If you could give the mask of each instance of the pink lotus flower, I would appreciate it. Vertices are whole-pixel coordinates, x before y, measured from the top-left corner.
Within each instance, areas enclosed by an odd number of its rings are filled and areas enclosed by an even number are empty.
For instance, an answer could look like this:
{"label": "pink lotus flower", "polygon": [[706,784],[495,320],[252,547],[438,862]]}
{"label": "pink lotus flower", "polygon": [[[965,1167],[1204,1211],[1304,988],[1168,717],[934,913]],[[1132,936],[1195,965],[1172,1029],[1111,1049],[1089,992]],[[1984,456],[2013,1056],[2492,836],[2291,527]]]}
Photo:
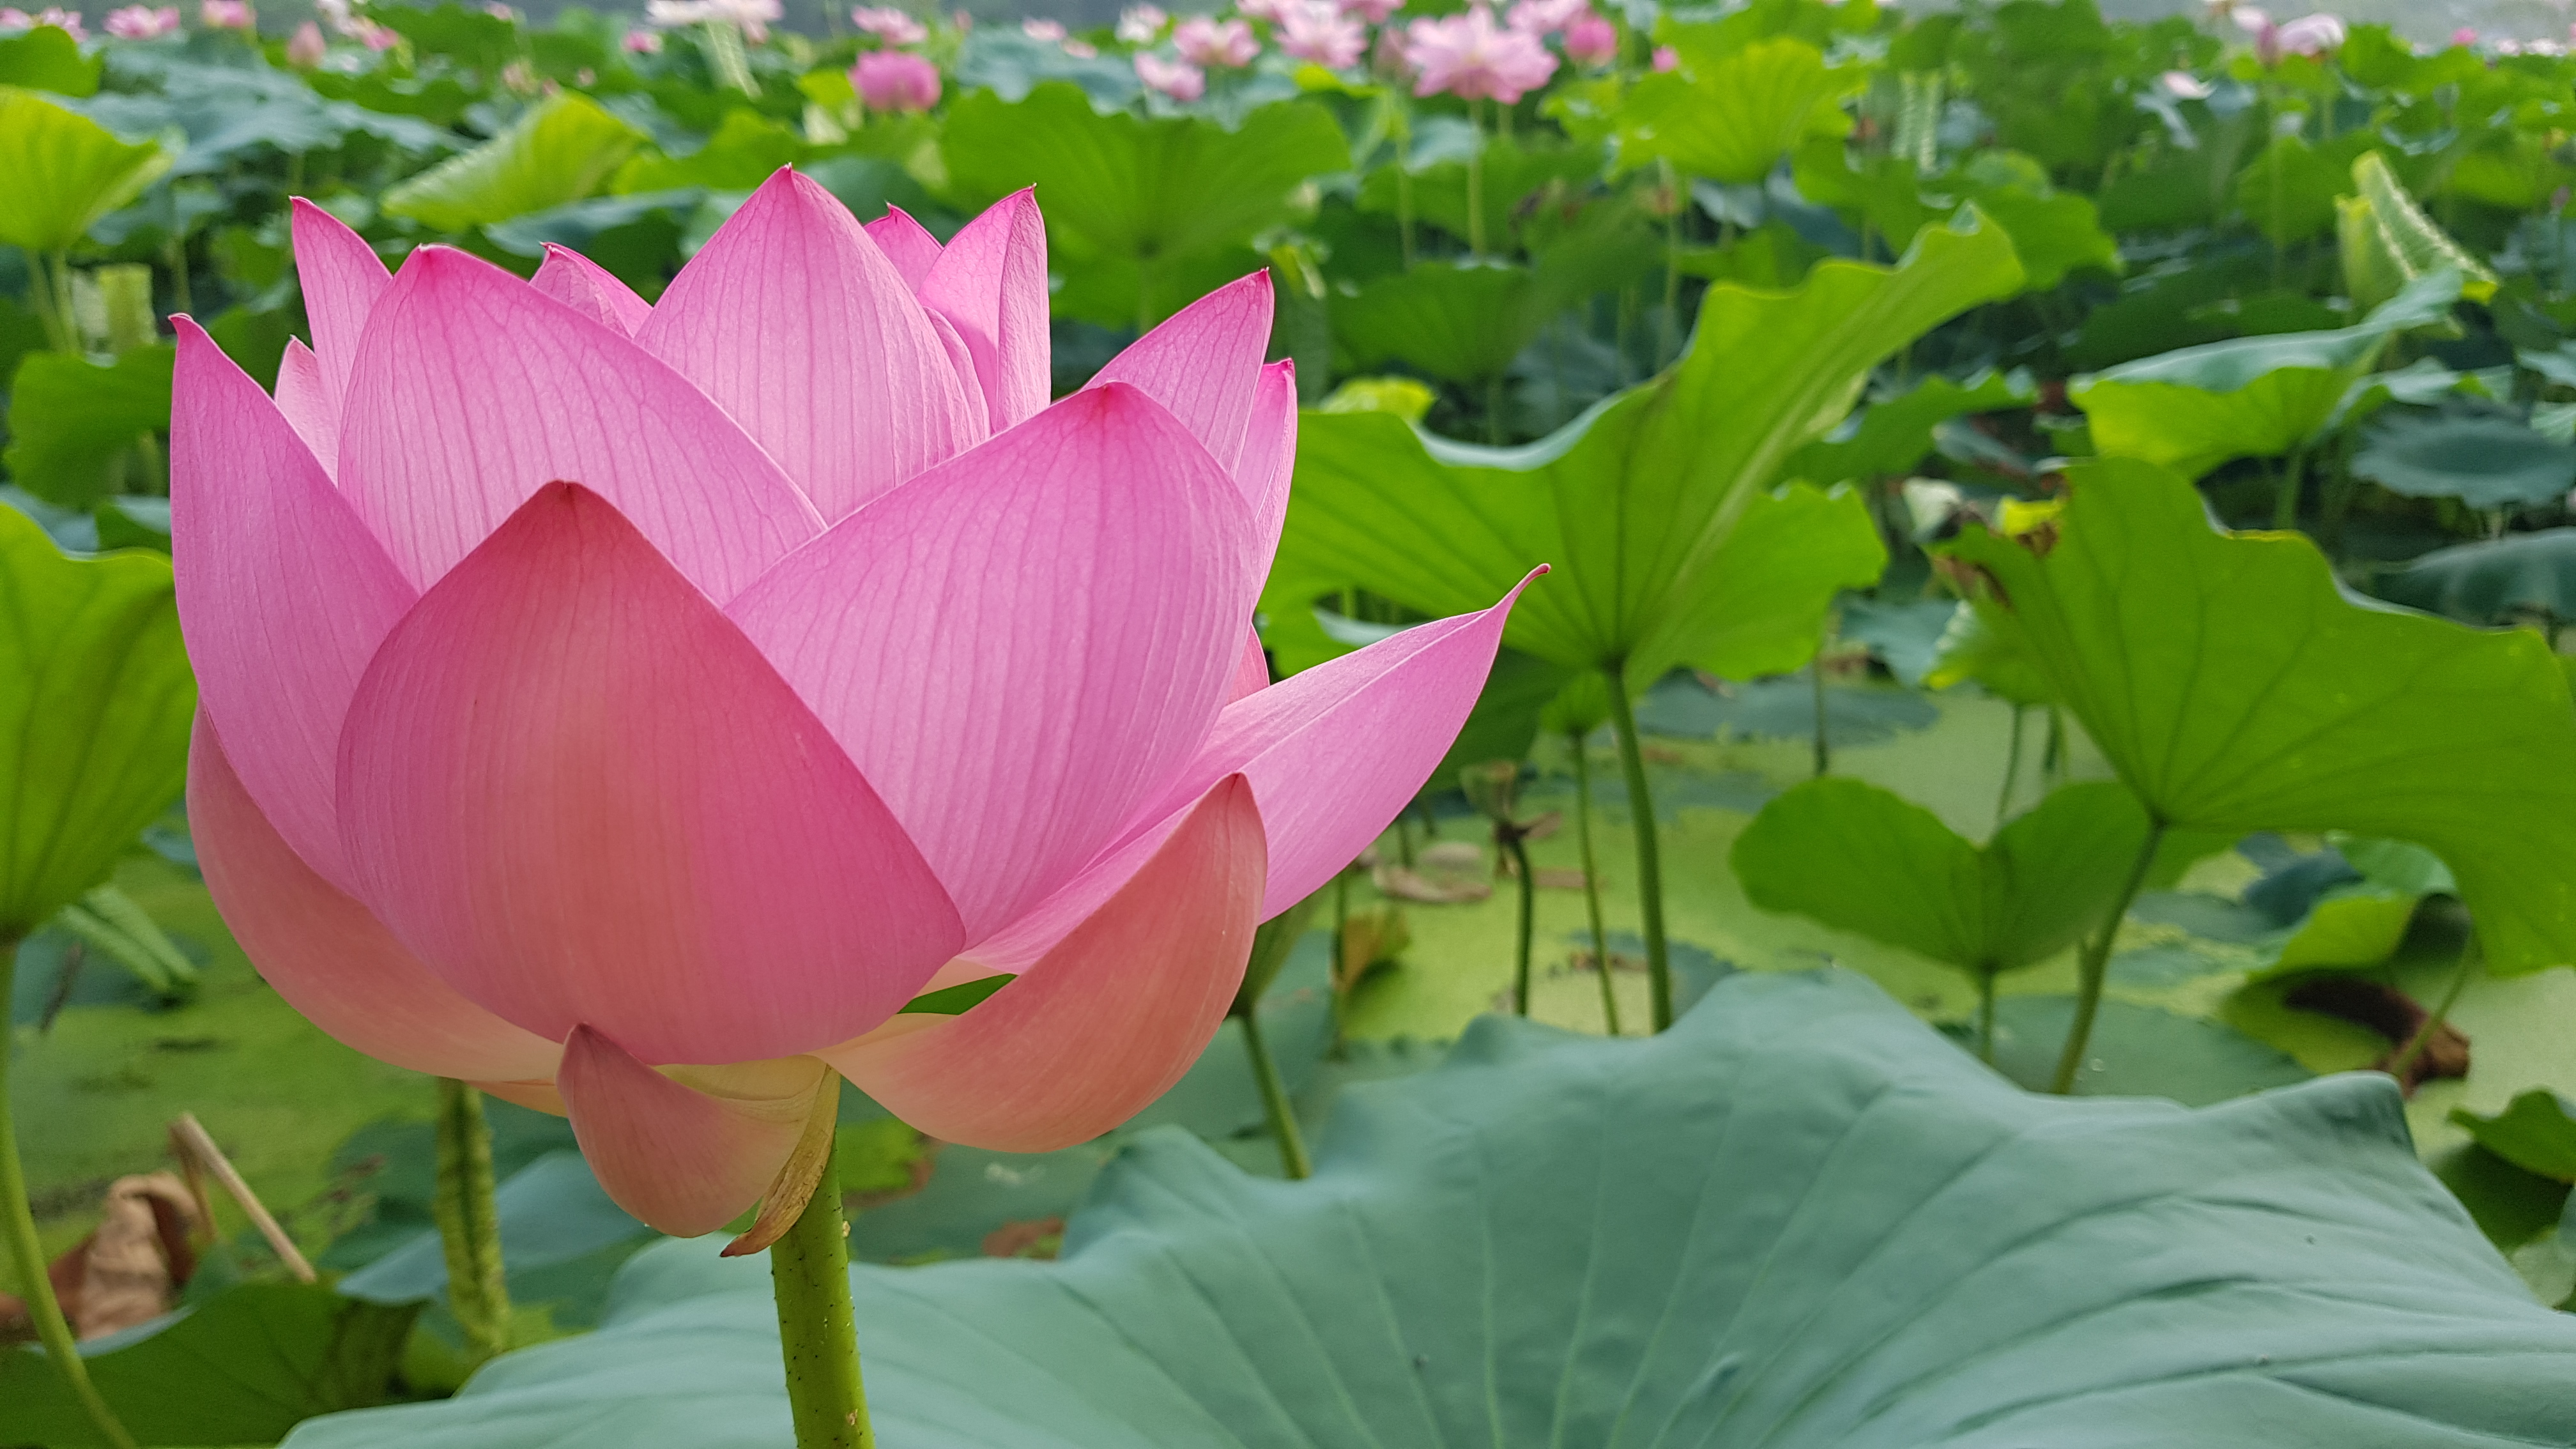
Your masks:
{"label": "pink lotus flower", "polygon": [[1237,13],[1246,19],[1275,24],[1281,21],[1286,10],[1296,0],[1238,0],[1236,7]]}
{"label": "pink lotus flower", "polygon": [[0,10],[0,31],[14,32],[49,26],[63,30],[77,42],[88,39],[80,13],[56,7],[31,15],[22,9],[10,7]]}
{"label": "pink lotus flower", "polygon": [[631,54],[657,55],[662,51],[664,44],[663,36],[658,31],[644,30],[630,30],[623,36],[622,47]]}
{"label": "pink lotus flower", "polygon": [[1372,25],[1383,24],[1390,15],[1403,8],[1404,0],[1341,0],[1340,7],[1345,14],[1357,15]]}
{"label": "pink lotus flower", "polygon": [[1496,25],[1490,9],[1479,3],[1460,15],[1410,21],[1405,57],[1416,73],[1414,94],[1425,97],[1445,92],[1467,99],[1491,98],[1505,104],[1516,103],[1524,93],[1544,85],[1559,63],[1532,35]]}
{"label": "pink lotus flower", "polygon": [[1587,0],[1517,0],[1508,13],[1509,28],[1528,34],[1542,37],[1562,31],[1579,17],[1589,13]]}
{"label": "pink lotus flower", "polygon": [[362,20],[357,22],[353,30],[354,37],[367,49],[374,52],[381,52],[391,49],[401,41],[400,34],[389,27],[373,21]]}
{"label": "pink lotus flower", "polygon": [[255,26],[255,16],[252,6],[245,0],[203,0],[199,13],[201,26],[217,29],[252,30]]}
{"label": "pink lotus flower", "polygon": [[[942,245],[898,210],[863,228],[816,182],[783,169],[753,195],[649,306],[596,264],[554,248],[531,283],[442,245],[417,248],[390,278],[368,244],[310,203],[295,203],[295,253],[315,345],[291,344],[272,400],[192,322],[181,319],[172,442],[174,551],[182,623],[202,688],[189,809],[210,891],[268,982],[326,1031],[367,1054],[570,1115],[585,1154],[620,1205],[666,1233],[706,1233],[754,1202],[787,1157],[829,1067],[939,1139],[1023,1152],[1088,1140],[1155,1098],[1184,1072],[1225,1017],[1258,922],[1316,890],[1378,835],[1433,770],[1481,690],[1510,604],[1422,626],[1272,686],[1251,625],[1285,511],[1297,415],[1291,364],[1262,365],[1273,309],[1265,272],[1203,297],[1111,361],[1087,389],[1050,405],[1046,235],[1031,192],[1006,198]],[[1016,978],[964,1015],[901,1013],[921,993],[1007,974]]]}
{"label": "pink lotus flower", "polygon": [[863,104],[869,109],[884,112],[924,112],[935,106],[942,94],[942,80],[937,67],[921,55],[899,51],[880,51],[861,54],[848,75]]}
{"label": "pink lotus flower", "polygon": [[143,5],[131,5],[110,12],[105,18],[104,27],[110,36],[128,40],[147,40],[175,33],[183,26],[177,7],[155,8]]}
{"label": "pink lotus flower", "polygon": [[1618,32],[1612,22],[1595,12],[1587,9],[1564,28],[1563,43],[1567,56],[1579,64],[1591,66],[1608,65],[1616,60],[1620,43]]}
{"label": "pink lotus flower", "polygon": [[1116,36],[1121,42],[1133,45],[1148,44],[1158,37],[1169,18],[1165,11],[1152,4],[1136,4],[1122,11],[1116,26]]}
{"label": "pink lotus flower", "polygon": [[1206,80],[1205,71],[1186,61],[1168,59],[1149,52],[1139,52],[1133,58],[1134,67],[1141,83],[1148,89],[1185,103],[1198,101],[1204,96]]}
{"label": "pink lotus flower", "polygon": [[1239,19],[1220,22],[1204,16],[1183,19],[1175,28],[1173,35],[1174,47],[1186,61],[1202,67],[1237,68],[1248,65],[1258,55],[1259,45],[1247,23]]}
{"label": "pink lotus flower", "polygon": [[1344,17],[1330,0],[1294,0],[1278,22],[1277,37],[1281,49],[1291,56],[1336,70],[1354,65],[1367,48],[1367,33],[1361,22]]}
{"label": "pink lotus flower", "polygon": [[2170,97],[2183,100],[2207,100],[2214,94],[2214,86],[2195,77],[2186,71],[2171,70],[2160,74],[2157,83]]}
{"label": "pink lotus flower", "polygon": [[897,46],[919,44],[927,38],[928,30],[919,20],[899,9],[889,6],[856,8],[850,14],[854,26],[863,33],[875,36],[886,44]]}
{"label": "pink lotus flower", "polygon": [[1680,60],[1677,50],[1669,46],[1658,46],[1650,54],[1650,69],[1656,73],[1669,73],[1679,70]]}
{"label": "pink lotus flower", "polygon": [[1023,19],[1021,27],[1023,33],[1030,38],[1046,42],[1062,42],[1069,33],[1062,23],[1050,19],[1038,18]]}
{"label": "pink lotus flower", "polygon": [[309,20],[298,27],[285,45],[284,56],[290,66],[300,69],[309,69],[319,64],[327,56],[328,43],[317,22]]}
{"label": "pink lotus flower", "polygon": [[2348,31],[2341,18],[2322,12],[2294,19],[2284,24],[2274,22],[2265,10],[2241,5],[2228,12],[2239,28],[2253,35],[2256,58],[2267,67],[2277,66],[2287,55],[2324,55],[2343,45]]}

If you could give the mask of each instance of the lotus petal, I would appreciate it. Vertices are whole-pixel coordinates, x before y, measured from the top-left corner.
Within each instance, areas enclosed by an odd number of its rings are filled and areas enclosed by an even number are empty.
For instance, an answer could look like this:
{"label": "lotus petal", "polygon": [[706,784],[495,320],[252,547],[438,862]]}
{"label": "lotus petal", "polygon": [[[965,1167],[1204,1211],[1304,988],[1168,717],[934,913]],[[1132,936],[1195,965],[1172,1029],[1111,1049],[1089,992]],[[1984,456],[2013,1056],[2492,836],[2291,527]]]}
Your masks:
{"label": "lotus petal", "polygon": [[1234,471],[1246,445],[1246,429],[1265,370],[1261,362],[1270,340],[1274,300],[1267,270],[1253,273],[1205,295],[1162,322],[1102,367],[1090,386],[1127,381],[1170,409],[1229,471]]}
{"label": "lotus petal", "polygon": [[960,230],[942,250],[920,286],[920,299],[954,324],[974,358],[992,432],[1016,426],[1047,406],[1051,390],[1051,343],[1045,230],[1032,190],[1024,190],[999,201]]}
{"label": "lotus petal", "polygon": [[885,216],[865,224],[864,228],[904,279],[906,285],[918,293],[943,249],[937,239],[905,211],[890,205]]}
{"label": "lotus petal", "polygon": [[535,288],[627,336],[633,336],[651,314],[651,306],[613,274],[573,250],[548,243],[544,260],[530,282]]}
{"label": "lotus petal", "polygon": [[297,273],[327,400],[335,412],[342,410],[366,323],[391,281],[383,261],[363,238],[322,208],[300,197],[291,202],[291,235]]}
{"label": "lotus petal", "polygon": [[290,337],[281,356],[273,402],[328,476],[336,466],[338,450],[338,404],[327,392],[317,356],[299,339]]}
{"label": "lotus petal", "polygon": [[571,1032],[555,1082],[582,1153],[613,1201],[647,1225],[674,1237],[713,1232],[754,1205],[794,1148],[823,1077],[823,1065],[808,1056],[690,1072],[688,1084],[648,1067],[604,1033],[585,1025]]}

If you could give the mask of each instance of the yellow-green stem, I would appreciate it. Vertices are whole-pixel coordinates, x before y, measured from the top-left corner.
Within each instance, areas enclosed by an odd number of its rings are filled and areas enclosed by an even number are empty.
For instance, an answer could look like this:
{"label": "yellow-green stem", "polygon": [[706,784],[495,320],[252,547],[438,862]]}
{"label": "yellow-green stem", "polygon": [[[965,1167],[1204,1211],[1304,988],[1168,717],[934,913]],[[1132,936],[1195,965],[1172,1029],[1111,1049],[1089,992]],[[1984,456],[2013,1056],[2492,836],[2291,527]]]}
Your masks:
{"label": "yellow-green stem", "polygon": [[2481,955],[2477,937],[2473,934],[2462,949],[2454,975],[2441,1000],[2422,1025],[2391,1061],[2388,1071],[2402,1083],[2443,1025],[2476,968]]}
{"label": "yellow-green stem", "polygon": [[2160,820],[2151,826],[2129,874],[2095,937],[2084,945],[2079,958],[2079,987],[2074,1017],[2051,1085],[2051,1092],[2062,1095],[2070,1093],[2081,1068],[2098,1011],[2107,973],[2108,961],[2126,913],[2142,887],[2158,852],[2165,827]]}
{"label": "yellow-green stem", "polygon": [[2009,816],[2023,754],[2027,706],[2014,703],[2004,775],[1996,809],[1996,822],[1999,827]]}
{"label": "yellow-green stem", "polygon": [[1978,988],[1979,1000],[1977,1032],[1978,1054],[1980,1060],[1991,1065],[1993,1060],[1996,1000],[1996,972],[1989,968],[1978,972]]}
{"label": "yellow-green stem", "polygon": [[849,1282],[845,1223],[838,1180],[828,1165],[804,1210],[769,1251],[787,1387],[798,1449],[874,1449],[875,1439],[866,1409]]}
{"label": "yellow-green stem", "polygon": [[[0,1230],[5,1230],[13,1268],[47,1357],[84,1410],[100,1437],[116,1449],[135,1449],[135,1443],[90,1379],[69,1325],[54,1294],[34,1220],[16,1140],[8,1090],[8,1071],[15,1035],[13,1028],[0,1032]],[[0,1012],[12,996],[18,938],[0,934]]]}
{"label": "yellow-green stem", "polygon": [[1281,1158],[1284,1173],[1290,1180],[1303,1180],[1311,1174],[1311,1164],[1286,1090],[1259,1026],[1256,1011],[1240,1011],[1236,1017],[1241,1024],[1251,1065],[1262,1096],[1268,1125]]}
{"label": "yellow-green stem", "polygon": [[1471,147],[1466,162],[1466,170],[1468,243],[1471,256],[1480,258],[1487,253],[1482,198],[1482,153],[1485,138],[1482,125],[1483,101],[1470,100],[1469,115],[1471,130]]}
{"label": "yellow-green stem", "polygon": [[468,1082],[440,1079],[437,1127],[437,1174],[433,1210],[447,1266],[449,1306],[460,1327],[468,1366],[477,1366],[509,1349],[510,1312],[496,1204],[490,1135],[482,1104],[482,1094]]}
{"label": "yellow-green stem", "polygon": [[1600,897],[1600,886],[1592,830],[1592,808],[1587,749],[1582,732],[1569,733],[1577,791],[1577,832],[1584,879],[1585,897],[1607,1033],[1614,1037],[1622,1034]]}
{"label": "yellow-green stem", "polygon": [[1531,969],[1533,948],[1535,883],[1525,845],[1517,831],[1507,835],[1504,846],[1514,865],[1519,886],[1514,998],[1514,1014],[1524,1018],[1530,1015]]}
{"label": "yellow-green stem", "polygon": [[1673,997],[1663,911],[1658,829],[1633,709],[1627,696],[1623,665],[1615,661],[1604,668],[1614,730],[1617,736],[1630,805],[1638,862],[1638,887],[1649,978],[1652,1030],[1659,1033],[1673,1024]]}

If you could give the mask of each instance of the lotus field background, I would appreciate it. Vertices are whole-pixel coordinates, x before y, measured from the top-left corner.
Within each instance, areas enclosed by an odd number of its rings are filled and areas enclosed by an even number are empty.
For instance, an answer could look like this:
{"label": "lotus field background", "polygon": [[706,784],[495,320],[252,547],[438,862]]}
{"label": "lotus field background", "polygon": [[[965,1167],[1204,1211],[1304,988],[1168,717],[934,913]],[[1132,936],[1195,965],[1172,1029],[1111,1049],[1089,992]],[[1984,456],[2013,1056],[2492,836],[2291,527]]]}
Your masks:
{"label": "lotus field background", "polygon": [[[2548,40],[2422,36],[2235,5],[2153,22],[2104,19],[2091,0],[1897,5],[1265,0],[1211,16],[1134,7],[1099,29],[888,8],[782,17],[774,0],[655,0],[647,14],[327,3],[311,13],[206,4],[0,16],[0,947],[14,947],[0,1157],[0,1446],[1147,1445],[2576,1445],[2576,220],[2576,53]],[[711,904],[708,951],[751,961],[682,1041],[601,994],[564,1021],[442,964],[440,996],[537,1054],[462,1056],[350,968],[324,898],[436,961],[441,830],[511,832],[553,804],[383,783],[465,777],[511,683],[395,659],[505,575],[542,603],[607,575],[660,610],[649,644],[716,629],[746,693],[830,726],[858,769],[816,774],[708,725],[694,749],[743,762],[733,863],[677,877],[649,838],[600,842],[580,881],[811,880],[910,970],[829,1051],[761,1024],[786,980],[794,924]],[[196,480],[357,494],[351,470],[482,446],[556,402],[356,420],[350,356],[413,356],[372,289],[497,320],[452,347],[507,363],[531,317],[679,362],[692,325],[721,360],[592,446],[708,490],[776,477],[819,537],[766,575],[593,477],[526,477],[438,558],[391,537],[406,616],[312,748],[339,771],[296,786],[241,720],[298,708],[297,642],[363,627],[296,563],[328,518]],[[957,772],[1126,660],[1119,697],[1193,721],[1101,823],[997,784],[976,827],[923,826],[944,760]],[[832,501],[834,281],[742,283],[798,238],[827,238],[907,310],[853,354],[954,394],[957,435]],[[837,1283],[832,1206],[845,1210],[866,1414],[818,1427],[780,1369],[793,1261]],[[856,682],[798,673],[806,619],[947,619],[988,594],[1087,642],[893,651]],[[1214,498],[1087,533],[1064,499],[1124,495],[1142,469]],[[1080,924],[1015,957],[977,944],[1093,881]],[[840,713],[925,698],[937,739],[868,747]],[[769,1134],[731,1158],[672,1147],[710,1101]],[[643,714],[681,688],[564,667]],[[856,457],[931,425],[897,407],[856,424]],[[240,882],[290,865],[311,888],[282,906]],[[969,528],[912,477],[980,490]],[[535,392],[611,386],[567,363]]]}

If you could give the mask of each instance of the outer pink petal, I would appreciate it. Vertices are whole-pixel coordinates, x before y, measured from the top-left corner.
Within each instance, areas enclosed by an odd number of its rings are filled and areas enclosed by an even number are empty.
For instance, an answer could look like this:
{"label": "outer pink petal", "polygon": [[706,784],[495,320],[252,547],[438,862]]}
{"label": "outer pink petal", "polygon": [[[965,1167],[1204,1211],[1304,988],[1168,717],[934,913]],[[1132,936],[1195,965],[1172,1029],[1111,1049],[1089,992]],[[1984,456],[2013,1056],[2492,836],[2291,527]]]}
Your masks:
{"label": "outer pink petal", "polygon": [[1091,385],[1122,381],[1135,385],[1171,410],[1230,472],[1235,469],[1244,446],[1246,427],[1263,373],[1262,360],[1269,343],[1274,303],[1267,270],[1252,273],[1195,301],[1154,328],[1102,368]]}
{"label": "outer pink petal", "polygon": [[407,1069],[448,1077],[516,1079],[550,1076],[560,1049],[467,1001],[420,963],[361,905],[312,872],[276,832],[236,776],[208,715],[200,713],[192,740],[188,795],[189,819],[208,889],[235,937],[264,977],[292,1006],[331,1036],[358,1051]]}
{"label": "outer pink petal", "polygon": [[784,1056],[851,1037],[894,1013],[963,941],[954,909],[900,827],[826,731],[747,641],[612,508],[577,484],[545,488],[424,597],[387,639],[358,689],[341,742],[339,814],[360,895],[423,960],[466,995],[539,1034],[558,1038],[587,1022],[650,1062],[723,1062]]}
{"label": "outer pink petal", "polygon": [[382,260],[364,239],[323,209],[299,197],[291,202],[292,239],[300,286],[326,395],[335,410],[342,408],[367,320],[390,282]]}
{"label": "outer pink petal", "polygon": [[821,528],[821,519],[791,481],[721,409],[636,343],[494,267],[447,247],[415,250],[371,319],[344,413],[339,484],[415,586],[432,584],[549,481],[576,481],[614,503],[694,583],[721,602]]}
{"label": "outer pink petal", "polygon": [[830,727],[944,880],[973,939],[1053,890],[1092,857],[1198,748],[1224,700],[1250,619],[1246,510],[1231,483],[1170,415],[1133,389],[1113,386],[1069,399],[845,520],[750,589],[727,611]]}
{"label": "outer pink petal", "polygon": [[907,285],[918,293],[943,250],[936,238],[905,211],[890,205],[885,216],[865,224],[864,228],[892,263]]}
{"label": "outer pink petal", "polygon": [[1279,544],[1291,490],[1299,416],[1293,360],[1282,360],[1263,369],[1248,425],[1243,451],[1233,473],[1252,503],[1257,529],[1257,577],[1267,580]]}
{"label": "outer pink petal", "polygon": [[1181,1079],[1221,1025],[1242,978],[1263,893],[1265,854],[1262,825],[1249,785],[1235,777],[1217,785],[1125,886],[1016,980],[964,1015],[831,1050],[825,1058],[908,1124],[941,1140],[1002,1151],[1043,1153],[1091,1139],[1127,1120]]}
{"label": "outer pink petal", "polygon": [[660,1232],[685,1238],[713,1232],[755,1204],[797,1143],[821,1075],[819,1062],[775,1063],[773,1093],[747,1098],[709,1095],[651,1069],[603,1033],[585,1025],[570,1033],[555,1082],[585,1158],[617,1205]]}
{"label": "outer pink petal", "polygon": [[952,237],[921,284],[920,298],[954,323],[974,356],[992,432],[1011,428],[1046,407],[1051,393],[1051,349],[1045,230],[1032,188],[996,202]]}
{"label": "outer pink petal", "polygon": [[1141,820],[1153,821],[1178,810],[1215,782],[1239,771],[1251,781],[1269,837],[1269,875],[1262,919],[1278,914],[1321,886],[1372,842],[1418,792],[1460,731],[1487,679],[1510,608],[1530,580],[1526,578],[1491,609],[1424,624],[1298,674],[1228,706],[1204,749]]}
{"label": "outer pink petal", "polygon": [[651,306],[614,275],[573,250],[549,243],[545,249],[545,259],[530,282],[535,288],[627,336],[633,336],[651,314]]}
{"label": "outer pink petal", "polygon": [[299,339],[289,338],[280,361],[274,403],[327,475],[336,467],[338,448],[338,405],[327,393],[317,357]]}
{"label": "outer pink petal", "polygon": [[180,318],[171,433],[173,550],[179,615],[206,709],[228,730],[233,760],[249,790],[295,852],[325,879],[346,890],[352,878],[340,847],[335,811],[337,742],[349,702],[370,657],[416,596],[276,406],[191,319]]}
{"label": "outer pink petal", "polygon": [[1256,629],[1248,633],[1244,649],[1229,687],[1227,702],[1232,703],[1268,687],[1271,682],[1267,658],[1259,633]]}
{"label": "outer pink petal", "polygon": [[783,168],[745,202],[677,276],[636,338],[724,407],[805,491],[828,521],[839,516],[981,440],[982,420],[910,287],[839,201],[809,178]]}

